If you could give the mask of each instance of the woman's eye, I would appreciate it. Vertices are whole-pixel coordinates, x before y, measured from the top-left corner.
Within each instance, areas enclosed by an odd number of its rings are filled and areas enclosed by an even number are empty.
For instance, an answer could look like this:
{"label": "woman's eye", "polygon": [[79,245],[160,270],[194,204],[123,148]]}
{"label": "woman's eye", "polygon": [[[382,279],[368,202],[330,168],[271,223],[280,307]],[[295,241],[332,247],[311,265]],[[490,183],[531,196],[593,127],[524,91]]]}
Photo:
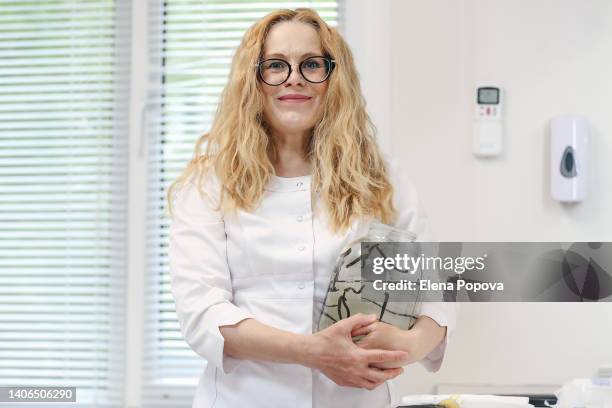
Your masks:
{"label": "woman's eye", "polygon": [[304,63],[304,68],[309,69],[317,69],[321,67],[320,63],[316,61],[308,61]]}
{"label": "woman's eye", "polygon": [[281,62],[271,62],[267,64],[265,68],[267,69],[271,69],[276,70],[284,69],[284,64]]}

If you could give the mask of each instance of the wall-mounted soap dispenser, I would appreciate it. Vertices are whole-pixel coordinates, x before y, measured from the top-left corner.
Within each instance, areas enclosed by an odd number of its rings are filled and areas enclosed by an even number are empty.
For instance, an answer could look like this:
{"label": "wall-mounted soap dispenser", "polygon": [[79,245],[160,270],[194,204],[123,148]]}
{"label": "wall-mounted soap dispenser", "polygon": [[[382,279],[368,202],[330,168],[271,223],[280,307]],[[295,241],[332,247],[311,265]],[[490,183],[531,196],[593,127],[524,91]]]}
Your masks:
{"label": "wall-mounted soap dispenser", "polygon": [[550,147],[551,194],[554,199],[561,202],[580,202],[585,198],[588,181],[588,124],[585,118],[573,115],[563,115],[552,119],[550,125],[551,138]]}

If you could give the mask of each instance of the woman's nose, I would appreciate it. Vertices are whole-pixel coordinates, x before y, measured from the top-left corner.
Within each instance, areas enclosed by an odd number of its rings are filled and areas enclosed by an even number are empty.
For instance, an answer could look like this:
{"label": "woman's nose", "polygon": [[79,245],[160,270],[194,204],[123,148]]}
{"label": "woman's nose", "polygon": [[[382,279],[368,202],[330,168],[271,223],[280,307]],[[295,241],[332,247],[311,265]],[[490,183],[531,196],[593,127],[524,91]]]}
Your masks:
{"label": "woman's nose", "polygon": [[289,77],[285,83],[286,86],[296,84],[302,85],[302,87],[305,83],[305,80],[301,74],[298,67],[292,67],[292,69]]}

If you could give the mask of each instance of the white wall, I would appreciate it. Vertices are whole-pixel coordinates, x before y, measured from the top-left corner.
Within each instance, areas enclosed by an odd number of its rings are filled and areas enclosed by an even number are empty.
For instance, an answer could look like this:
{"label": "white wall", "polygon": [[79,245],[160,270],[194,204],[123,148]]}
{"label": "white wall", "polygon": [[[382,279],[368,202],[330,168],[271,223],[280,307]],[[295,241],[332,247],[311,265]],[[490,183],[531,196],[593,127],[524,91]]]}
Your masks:
{"label": "white wall", "polygon": [[388,151],[390,145],[391,125],[391,67],[389,63],[391,59],[390,29],[391,1],[351,0],[344,3],[344,21],[343,34],[351,48],[360,77],[361,90],[367,103],[368,113],[377,127],[380,145]]}
{"label": "white wall", "polygon": [[[607,0],[391,0],[391,144],[395,153],[410,171],[430,217],[437,240],[445,241],[612,241],[612,2]],[[612,304],[463,304],[458,327],[442,371],[434,375],[425,372],[419,367],[410,368],[400,381],[404,392],[433,392],[433,384],[449,382],[512,384],[521,383],[560,384],[573,377],[591,377],[601,363],[612,363]],[[572,206],[562,205],[552,200],[549,193],[547,126],[551,117],[566,113],[585,114],[591,125],[591,190],[585,202]],[[476,159],[471,153],[471,124],[475,84],[482,81],[497,81],[507,90],[505,147],[503,156],[492,160]]]}

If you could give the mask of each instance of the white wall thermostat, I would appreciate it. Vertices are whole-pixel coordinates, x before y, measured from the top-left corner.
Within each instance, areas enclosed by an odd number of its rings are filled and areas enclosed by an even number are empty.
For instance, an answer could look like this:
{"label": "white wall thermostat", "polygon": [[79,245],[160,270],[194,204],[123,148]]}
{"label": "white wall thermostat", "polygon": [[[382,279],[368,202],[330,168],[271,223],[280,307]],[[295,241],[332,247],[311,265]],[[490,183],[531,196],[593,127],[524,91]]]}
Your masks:
{"label": "white wall thermostat", "polygon": [[584,199],[587,191],[588,173],[588,124],[586,118],[575,115],[564,115],[553,118],[550,123],[550,148],[551,196],[556,200],[563,202],[578,202]]}
{"label": "white wall thermostat", "polygon": [[503,105],[504,93],[502,87],[491,85],[483,85],[477,87],[474,123],[473,130],[473,142],[472,151],[476,156],[485,157],[491,157],[499,155],[502,151],[503,131]]}

